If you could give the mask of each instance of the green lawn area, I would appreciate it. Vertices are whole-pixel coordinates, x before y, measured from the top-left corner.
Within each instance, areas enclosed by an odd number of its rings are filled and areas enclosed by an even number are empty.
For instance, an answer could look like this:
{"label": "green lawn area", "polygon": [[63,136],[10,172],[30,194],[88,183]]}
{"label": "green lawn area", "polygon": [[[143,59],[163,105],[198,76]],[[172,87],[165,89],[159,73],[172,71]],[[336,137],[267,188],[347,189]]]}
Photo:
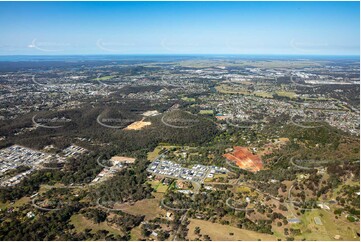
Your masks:
{"label": "green lawn area", "polygon": [[156,190],[157,193],[165,193],[167,190],[169,186],[161,184],[163,183],[159,181],[150,181],[147,183],[151,184],[151,187]]}
{"label": "green lawn area", "polygon": [[160,184],[158,185],[156,191],[159,193],[165,193],[167,190],[169,186],[165,185],[162,184],[162,183],[158,183]]}
{"label": "green lawn area", "polygon": [[161,152],[162,146],[157,146],[152,152],[148,152],[147,157],[147,158],[149,161],[153,161],[159,154],[160,150]]}
{"label": "green lawn area", "polygon": [[251,93],[244,88],[236,87],[222,84],[220,85],[215,87],[216,90],[221,93],[226,94],[237,94],[248,95]]}
{"label": "green lawn area", "polygon": [[[352,223],[347,221],[344,216],[339,218],[340,219],[335,219],[333,212],[318,209],[316,210],[304,212],[306,213],[300,217],[302,223],[292,225],[293,228],[300,228],[303,233],[299,236],[294,237],[297,240],[301,240],[305,238],[307,240],[334,240],[335,235],[340,235],[342,240],[357,240],[356,232],[360,233],[359,227],[356,223]],[[316,225],[314,219],[315,217],[319,217],[323,225]]]}
{"label": "green lawn area", "polygon": [[131,237],[130,240],[133,241],[139,241],[142,237],[141,233],[141,229],[140,226],[136,226],[138,227],[133,228],[130,233]]}
{"label": "green lawn area", "polygon": [[216,174],[212,177],[214,178],[206,178],[205,177],[204,182],[212,182],[218,178],[222,178],[221,177],[225,178],[229,175],[225,174]]}
{"label": "green lawn area", "polygon": [[252,93],[256,96],[264,98],[273,98],[273,97],[272,93],[265,92],[260,91]]}
{"label": "green lawn area", "polygon": [[148,199],[144,199],[136,202],[132,205],[126,204],[120,205],[118,208],[122,210],[124,212],[134,215],[143,215],[145,216],[145,220],[154,219],[159,216],[164,216],[166,212],[166,211],[161,208],[160,207],[160,202],[163,198],[164,194],[158,193],[153,193],[154,197],[155,198]]}
{"label": "green lawn area", "polygon": [[174,146],[164,143],[162,143],[158,145],[152,152],[148,152],[147,157],[148,160],[153,161],[159,154],[159,152],[163,149],[161,148],[170,149],[174,147],[181,147],[179,146]]}
{"label": "green lawn area", "polygon": [[0,203],[0,209],[4,209],[10,207],[19,207],[25,204],[30,202],[30,197],[23,197],[21,198],[17,200],[16,200],[14,204],[10,204],[9,202],[4,203]]}
{"label": "green lawn area", "polygon": [[2,209],[6,209],[9,205],[9,203],[8,202],[4,203],[3,204],[1,201],[0,206],[1,211]]}
{"label": "green lawn area", "polygon": [[195,98],[183,97],[180,99],[187,102],[194,102],[197,100]]}
{"label": "green lawn area", "polygon": [[302,97],[303,100],[310,100],[325,101],[331,101],[336,99],[331,98],[321,97],[311,98],[313,97]]}
{"label": "green lawn area", "polygon": [[157,181],[153,180],[154,181],[147,181],[149,182],[146,182],[150,184],[152,188],[156,190],[160,182],[161,181]]}
{"label": "green lawn area", "polygon": [[199,114],[206,115],[213,115],[214,111],[213,113],[213,110],[200,110]]}
{"label": "green lawn area", "polygon": [[[148,152],[147,157],[148,160],[153,161],[159,154],[159,153],[162,149],[163,148],[169,150],[169,149],[183,147],[179,145],[172,145],[165,143],[159,143],[159,144],[152,152]],[[194,148],[194,147],[187,146],[183,146],[186,150]]]}
{"label": "green lawn area", "polygon": [[295,92],[289,91],[276,91],[275,93],[279,96],[291,98],[296,98],[298,96]]}
{"label": "green lawn area", "polygon": [[14,206],[15,207],[19,207],[25,204],[30,202],[31,201],[30,197],[23,197],[19,199],[14,203],[13,207]]}

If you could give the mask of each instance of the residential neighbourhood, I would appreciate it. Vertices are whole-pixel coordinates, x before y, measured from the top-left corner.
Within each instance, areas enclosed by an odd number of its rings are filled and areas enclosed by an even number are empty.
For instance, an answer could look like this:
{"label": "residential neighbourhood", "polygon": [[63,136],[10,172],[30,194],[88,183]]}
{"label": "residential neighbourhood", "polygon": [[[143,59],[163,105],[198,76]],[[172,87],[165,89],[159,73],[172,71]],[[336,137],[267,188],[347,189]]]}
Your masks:
{"label": "residential neighbourhood", "polygon": [[213,178],[215,174],[225,174],[229,172],[226,168],[214,166],[195,165],[191,168],[185,168],[178,164],[171,161],[163,160],[156,160],[151,163],[148,168],[147,171],[153,174],[161,176],[179,179],[191,181],[201,183],[203,183],[204,179],[209,178]]}

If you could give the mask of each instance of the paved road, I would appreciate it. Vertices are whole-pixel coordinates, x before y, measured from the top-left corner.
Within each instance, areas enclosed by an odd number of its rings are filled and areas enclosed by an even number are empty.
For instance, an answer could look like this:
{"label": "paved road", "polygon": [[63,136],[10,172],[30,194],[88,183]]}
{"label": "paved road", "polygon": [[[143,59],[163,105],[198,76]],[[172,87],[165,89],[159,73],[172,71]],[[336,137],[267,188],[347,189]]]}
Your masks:
{"label": "paved road", "polygon": [[50,208],[45,208],[41,207],[36,204],[36,200],[35,197],[32,201],[32,206],[38,209],[44,211],[48,211],[46,212],[51,211],[57,211],[61,209],[62,208],[56,207],[58,208],[48,209]]}
{"label": "paved road", "polygon": [[87,187],[91,185],[87,184],[85,185],[74,185],[70,186],[69,184],[69,186],[65,185],[56,185],[58,186],[52,185],[43,185],[43,187],[47,189],[57,188],[61,189],[59,188],[75,189],[82,189]]}
{"label": "paved road", "polygon": [[233,206],[229,203],[232,198],[228,198],[226,201],[226,205],[231,208],[237,211],[246,211],[244,212],[250,211],[254,211],[254,209],[241,208],[237,208]]}
{"label": "paved road", "polygon": [[298,218],[294,212],[295,210],[294,205],[292,201],[291,194],[291,192],[294,187],[294,185],[292,184],[288,191],[287,198],[288,200],[289,201],[285,203],[288,208],[288,209],[291,213],[294,218]]}
{"label": "paved road", "polygon": [[164,203],[164,199],[161,200],[161,205],[167,209],[169,210],[178,211],[188,211],[189,209],[190,208],[184,209],[178,208],[174,208],[169,206]]}

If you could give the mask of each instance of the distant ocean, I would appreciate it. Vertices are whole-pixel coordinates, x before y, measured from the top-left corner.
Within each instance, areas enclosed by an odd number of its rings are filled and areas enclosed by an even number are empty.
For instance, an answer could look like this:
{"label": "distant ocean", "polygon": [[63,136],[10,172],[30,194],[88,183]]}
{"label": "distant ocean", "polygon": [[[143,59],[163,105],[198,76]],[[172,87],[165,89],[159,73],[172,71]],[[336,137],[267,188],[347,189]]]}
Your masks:
{"label": "distant ocean", "polygon": [[240,59],[269,60],[298,60],[302,59],[321,60],[339,60],[343,59],[352,60],[360,60],[360,56],[342,56],[320,55],[248,55],[223,55],[219,54],[209,55],[194,54],[184,55],[169,55],[4,55],[0,56],[0,61],[9,61],[13,62],[24,61],[124,61],[129,60],[138,61],[142,60],[147,61],[177,61],[193,59]]}

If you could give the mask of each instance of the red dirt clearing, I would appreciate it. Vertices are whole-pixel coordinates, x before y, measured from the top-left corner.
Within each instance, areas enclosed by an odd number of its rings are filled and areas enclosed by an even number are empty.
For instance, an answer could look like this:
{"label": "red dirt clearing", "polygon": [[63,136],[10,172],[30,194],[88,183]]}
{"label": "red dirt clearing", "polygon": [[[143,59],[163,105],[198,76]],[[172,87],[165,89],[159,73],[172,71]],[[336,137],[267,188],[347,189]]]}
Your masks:
{"label": "red dirt clearing", "polygon": [[242,169],[247,170],[252,172],[256,172],[262,169],[263,165],[262,161],[260,157],[256,155],[253,155],[246,147],[236,146],[235,145],[233,153],[229,153],[225,154],[222,156],[224,157],[230,161],[234,162],[236,165]]}

